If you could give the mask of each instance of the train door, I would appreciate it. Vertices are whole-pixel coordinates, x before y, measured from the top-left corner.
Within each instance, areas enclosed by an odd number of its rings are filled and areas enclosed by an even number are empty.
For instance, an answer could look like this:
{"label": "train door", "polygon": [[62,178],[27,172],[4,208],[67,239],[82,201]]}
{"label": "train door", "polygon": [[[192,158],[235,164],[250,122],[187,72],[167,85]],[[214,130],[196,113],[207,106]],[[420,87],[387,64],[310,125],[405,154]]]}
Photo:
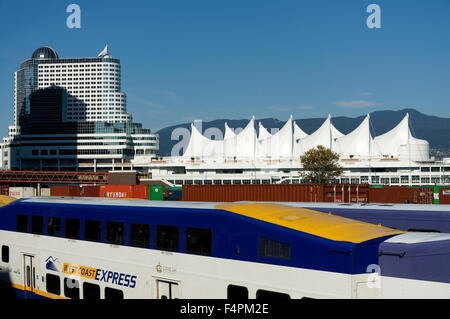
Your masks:
{"label": "train door", "polygon": [[159,299],[179,299],[181,296],[180,291],[180,287],[179,283],[170,281],[157,279],[156,281],[157,297]]}
{"label": "train door", "polygon": [[24,278],[23,276],[24,282],[24,297],[27,298],[33,298],[36,283],[35,280],[36,276],[36,272],[35,267],[33,261],[34,257],[32,255],[28,255],[24,254],[23,256],[24,272],[23,270]]}

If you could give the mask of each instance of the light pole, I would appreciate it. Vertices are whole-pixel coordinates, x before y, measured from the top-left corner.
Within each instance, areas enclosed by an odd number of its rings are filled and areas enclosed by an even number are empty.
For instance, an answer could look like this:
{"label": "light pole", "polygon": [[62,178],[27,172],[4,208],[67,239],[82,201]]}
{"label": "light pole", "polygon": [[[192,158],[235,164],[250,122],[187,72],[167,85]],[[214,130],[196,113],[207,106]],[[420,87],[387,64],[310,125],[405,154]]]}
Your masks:
{"label": "light pole", "polygon": [[321,165],[320,167],[319,165],[318,174],[319,172],[318,177],[318,182],[320,185],[321,181],[321,168],[325,165]]}

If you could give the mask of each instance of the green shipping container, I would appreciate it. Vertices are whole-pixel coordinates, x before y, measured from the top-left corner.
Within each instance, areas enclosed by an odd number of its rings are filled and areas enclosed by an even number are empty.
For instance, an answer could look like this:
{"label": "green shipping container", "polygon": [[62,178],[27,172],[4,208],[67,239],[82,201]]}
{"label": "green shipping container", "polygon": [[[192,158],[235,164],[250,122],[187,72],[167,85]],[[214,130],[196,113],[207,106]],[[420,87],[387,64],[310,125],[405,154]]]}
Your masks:
{"label": "green shipping container", "polygon": [[150,185],[149,200],[163,200],[163,187],[160,185],[152,185],[151,187]]}

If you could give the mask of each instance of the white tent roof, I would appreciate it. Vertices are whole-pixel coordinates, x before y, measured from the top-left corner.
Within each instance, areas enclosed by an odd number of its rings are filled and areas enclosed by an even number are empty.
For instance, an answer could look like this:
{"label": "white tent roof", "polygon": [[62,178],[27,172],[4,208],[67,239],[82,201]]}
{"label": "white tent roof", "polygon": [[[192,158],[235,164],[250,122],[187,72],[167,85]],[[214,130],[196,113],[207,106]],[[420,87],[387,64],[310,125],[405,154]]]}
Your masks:
{"label": "white tent roof", "polygon": [[289,119],[285,124],[278,132],[263,139],[258,141],[256,145],[256,157],[288,157],[292,156],[293,144],[293,138],[292,115]]}
{"label": "white tent roof", "polygon": [[334,140],[344,135],[336,129],[331,123],[331,115],[329,115],[322,125],[315,132],[310,135],[300,139],[296,141],[296,144],[294,148],[294,155],[298,156],[304,153],[313,148],[316,148],[319,144],[327,148],[334,150]]}
{"label": "white tent roof", "polygon": [[228,126],[227,122],[225,122],[225,129],[224,140],[225,140],[232,137],[236,136],[236,135],[232,129]]}
{"label": "white tent roof", "polygon": [[340,137],[335,140],[335,151],[339,154],[344,157],[348,157],[352,156],[356,157],[360,157],[379,156],[380,152],[377,146],[374,142],[370,132],[370,115],[367,115],[357,128],[348,134],[344,136]]}
{"label": "white tent roof", "polygon": [[232,157],[241,158],[241,157],[248,158],[253,158],[255,155],[256,140],[257,142],[256,132],[254,126],[254,115],[245,128],[240,132],[234,136],[224,140],[224,156],[228,158],[228,157]]}
{"label": "white tent roof", "polygon": [[183,156],[186,157],[197,157],[216,158],[223,157],[224,149],[223,144],[224,144],[223,140],[212,140],[205,137],[198,131],[194,124],[191,124],[191,135],[189,143]]}
{"label": "white tent roof", "polygon": [[212,140],[203,136],[192,123],[191,128],[191,136],[183,157],[220,158],[266,158],[297,157],[302,155],[310,149],[321,145],[338,153],[342,157],[348,157],[352,155],[356,158],[373,157],[399,157],[412,160],[425,161],[429,159],[429,145],[427,141],[415,138],[411,134],[409,127],[409,114],[394,128],[385,134],[373,138],[370,133],[370,116],[368,115],[355,130],[345,136],[332,125],[330,115],[314,133],[307,135],[292,121],[292,116],[278,132],[272,135],[259,122],[259,137],[257,138],[256,131],[254,127],[254,116],[240,133],[236,134],[225,124],[225,135],[223,140]]}
{"label": "white tent roof", "polygon": [[259,122],[259,128],[258,141],[260,141],[267,138],[271,136],[271,135],[268,131],[262,124],[263,123]]}
{"label": "white tent roof", "polygon": [[294,137],[294,141],[296,141],[301,138],[307,137],[308,135],[298,126],[296,122],[294,122],[294,134],[293,132]]}
{"label": "white tent roof", "polygon": [[374,142],[379,146],[382,146],[381,150],[382,156],[394,157],[405,156],[413,160],[429,160],[429,142],[413,137],[409,128],[409,114],[407,113],[406,115],[398,125],[386,133],[374,138]]}

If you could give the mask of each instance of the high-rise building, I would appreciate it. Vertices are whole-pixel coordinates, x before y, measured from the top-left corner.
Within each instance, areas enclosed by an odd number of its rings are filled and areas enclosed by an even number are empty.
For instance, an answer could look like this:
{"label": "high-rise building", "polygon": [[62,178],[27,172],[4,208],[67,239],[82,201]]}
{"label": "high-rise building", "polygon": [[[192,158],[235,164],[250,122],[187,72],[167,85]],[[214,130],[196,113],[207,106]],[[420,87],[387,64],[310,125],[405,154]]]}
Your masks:
{"label": "high-rise building", "polygon": [[127,113],[126,93],[121,92],[121,71],[120,60],[110,57],[107,47],[95,58],[81,58],[61,59],[54,49],[47,47],[42,47],[35,50],[30,59],[22,63],[15,75],[14,114],[14,126],[9,127],[9,135],[2,142],[1,163],[2,169],[25,170],[113,170],[133,167],[133,160],[144,161],[154,155],[159,145],[158,136],[151,133],[150,129],[143,128],[141,124],[132,122],[132,116]]}

